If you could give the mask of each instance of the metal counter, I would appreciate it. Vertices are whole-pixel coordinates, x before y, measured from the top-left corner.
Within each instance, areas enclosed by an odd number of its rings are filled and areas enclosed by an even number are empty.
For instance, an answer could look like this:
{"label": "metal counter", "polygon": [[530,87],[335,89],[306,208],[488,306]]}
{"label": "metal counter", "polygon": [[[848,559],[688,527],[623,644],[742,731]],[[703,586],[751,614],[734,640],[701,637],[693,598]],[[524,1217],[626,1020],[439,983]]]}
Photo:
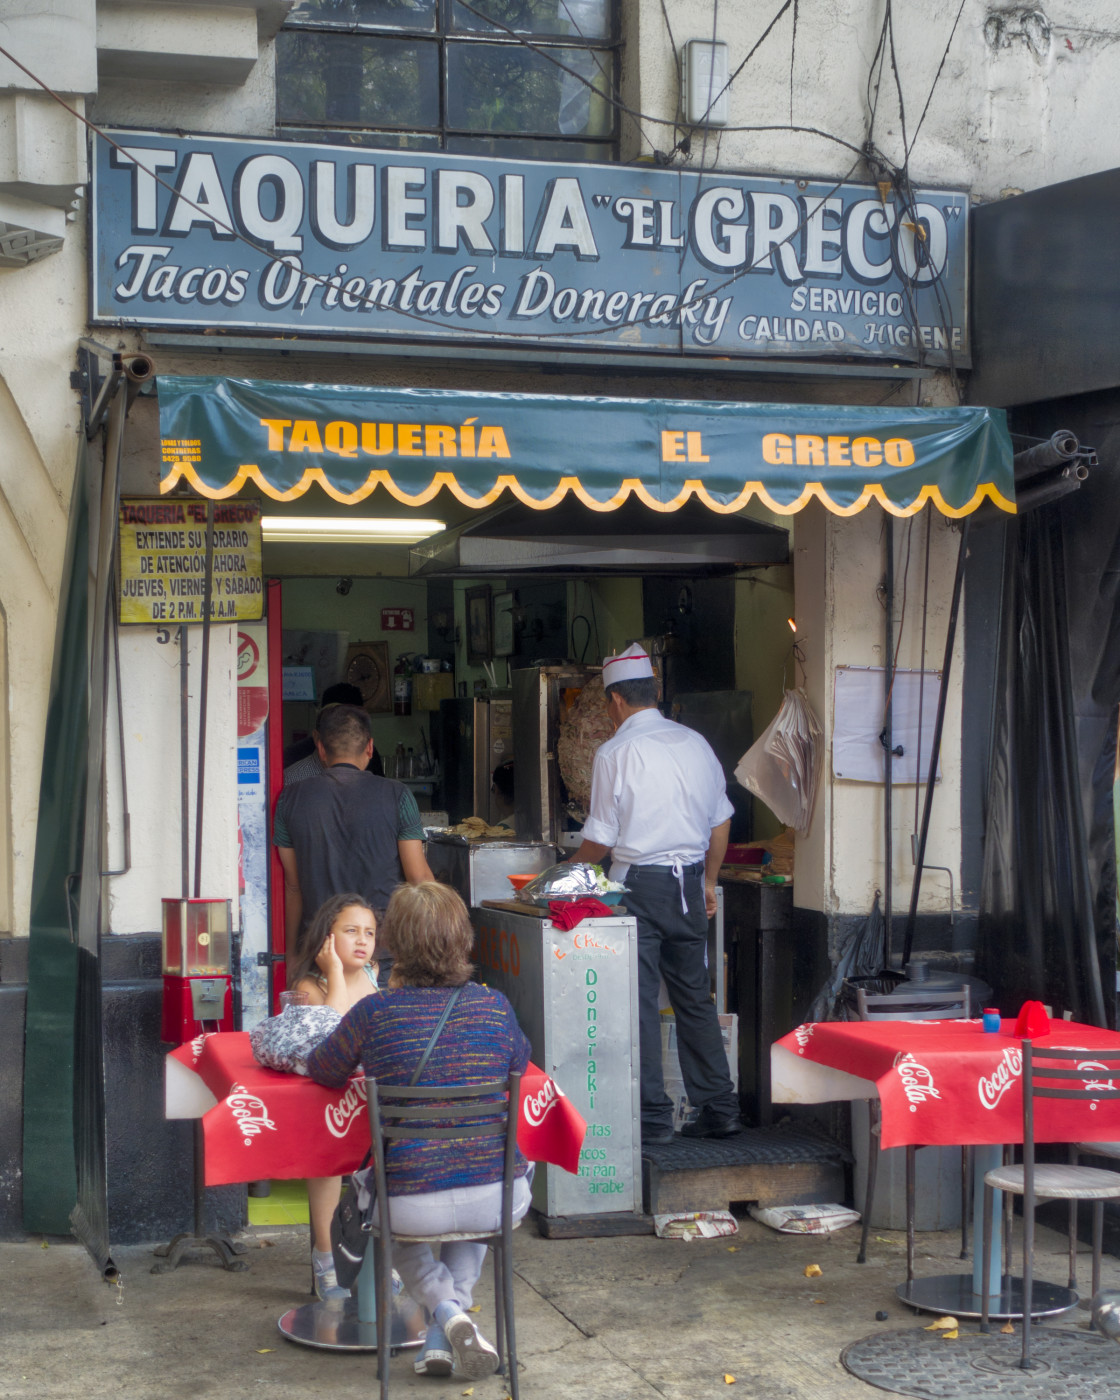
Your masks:
{"label": "metal counter", "polygon": [[578,1177],[546,1164],[538,1166],[533,1186],[533,1204],[546,1216],[572,1217],[641,1211],[637,927],[631,916],[586,920],[567,932],[554,928],[547,911],[521,905],[522,912],[490,907],[472,908],[479,978],[507,996],[532,1046],[533,1061],[552,1075],[589,1124]]}
{"label": "metal counter", "polygon": [[486,900],[510,900],[515,893],[506,876],[513,874],[544,871],[557,861],[556,848],[549,842],[501,841],[467,842],[461,838],[431,835],[426,842],[425,851],[429,866],[436,879],[451,886],[459,893],[469,908]]}

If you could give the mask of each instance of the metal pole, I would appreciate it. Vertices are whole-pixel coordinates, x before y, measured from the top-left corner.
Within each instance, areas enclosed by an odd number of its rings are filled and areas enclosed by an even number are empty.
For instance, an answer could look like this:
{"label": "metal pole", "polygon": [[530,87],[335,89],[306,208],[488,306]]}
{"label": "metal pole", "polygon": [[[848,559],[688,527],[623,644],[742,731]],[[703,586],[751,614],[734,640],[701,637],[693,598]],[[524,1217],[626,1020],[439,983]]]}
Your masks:
{"label": "metal pole", "polygon": [[931,743],[930,761],[916,855],[914,877],[905,934],[902,961],[904,967],[910,958],[915,928],[922,873],[940,751],[956,627],[959,613],[970,530],[971,516],[965,516],[962,526],[946,638],[939,695]]}
{"label": "metal pole", "polygon": [[183,899],[190,898],[189,760],[188,630],[185,623],[179,626],[180,666],[180,734],[181,768],[180,778],[181,800],[180,824],[181,828],[181,890]]}
{"label": "metal pole", "polygon": [[205,773],[209,654],[211,622],[214,506],[212,500],[207,501],[205,575],[204,588],[199,716],[198,763],[196,809],[194,880],[194,898],[201,899],[201,877],[203,842],[204,789]]}
{"label": "metal pole", "polygon": [[884,895],[885,967],[891,968],[893,908],[892,894],[893,878],[893,703],[892,697],[894,648],[893,625],[894,583],[894,537],[893,516],[887,513],[885,531],[886,559],[884,589],[885,593],[884,724],[882,739],[884,750],[884,854],[885,872],[883,884]]}

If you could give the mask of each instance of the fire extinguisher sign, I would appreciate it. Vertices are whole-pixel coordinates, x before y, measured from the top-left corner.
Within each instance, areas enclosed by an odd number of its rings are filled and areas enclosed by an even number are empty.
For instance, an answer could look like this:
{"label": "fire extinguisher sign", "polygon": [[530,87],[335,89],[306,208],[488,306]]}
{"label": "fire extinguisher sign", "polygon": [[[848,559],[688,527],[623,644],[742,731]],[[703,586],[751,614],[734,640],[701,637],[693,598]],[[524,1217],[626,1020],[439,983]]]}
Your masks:
{"label": "fire extinguisher sign", "polygon": [[415,622],[414,609],[410,607],[391,607],[381,609],[381,631],[396,632],[414,632]]}

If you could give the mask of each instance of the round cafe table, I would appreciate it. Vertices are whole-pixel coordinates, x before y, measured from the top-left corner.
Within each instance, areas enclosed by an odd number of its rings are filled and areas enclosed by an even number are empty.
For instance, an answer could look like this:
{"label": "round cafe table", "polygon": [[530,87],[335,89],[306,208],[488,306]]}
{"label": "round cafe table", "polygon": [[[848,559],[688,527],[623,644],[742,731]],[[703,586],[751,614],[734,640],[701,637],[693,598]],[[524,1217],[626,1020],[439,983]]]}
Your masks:
{"label": "round cafe table", "polygon": [[[980,1240],[984,1173],[1000,1164],[1003,1144],[1022,1140],[1021,1042],[1013,1033],[1014,1021],[1004,1021],[999,1034],[984,1032],[980,1020],[805,1023],[770,1048],[773,1102],[814,1103],[879,1097],[882,1106],[882,1149],[912,1145],[974,1145],[974,1240]],[[992,1270],[983,1281],[981,1250],[975,1248],[973,1273],[907,1279],[895,1289],[900,1300],[918,1310],[978,1319],[987,1291],[991,1318],[1002,1320],[1023,1316],[1022,1279],[1001,1275],[1001,1193],[997,1191],[993,1214]],[[1050,1099],[1035,1109],[1037,1142],[1106,1141],[1120,1139],[1120,1105],[1102,1102],[1087,1113],[1085,1104]],[[1120,1034],[1075,1022],[1053,1021],[1046,1045],[1120,1051]],[[1074,1290],[1035,1279],[1031,1316],[1047,1316],[1075,1306],[1080,1298]]]}

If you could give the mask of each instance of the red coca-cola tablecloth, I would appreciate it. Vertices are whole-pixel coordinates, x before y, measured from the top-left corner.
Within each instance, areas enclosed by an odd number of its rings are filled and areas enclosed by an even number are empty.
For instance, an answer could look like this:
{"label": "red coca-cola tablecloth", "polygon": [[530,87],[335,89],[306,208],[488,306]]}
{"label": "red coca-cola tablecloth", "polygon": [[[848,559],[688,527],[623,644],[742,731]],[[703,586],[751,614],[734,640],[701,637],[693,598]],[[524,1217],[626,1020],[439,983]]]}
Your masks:
{"label": "red coca-cola tablecloth", "polygon": [[[370,1144],[364,1080],[353,1077],[344,1089],[327,1089],[305,1077],[262,1068],[253,1058],[247,1031],[201,1035],[167,1055],[166,1112],[168,1118],[203,1117],[206,1186],[265,1180],[342,1175],[358,1167]],[[523,1077],[517,1142],[525,1157],[576,1172],[587,1123],[551,1078],[531,1063]]]}
{"label": "red coca-cola tablecloth", "polygon": [[[882,1146],[1018,1143],[1022,1136],[1022,1050],[1011,1020],[1003,1020],[1001,1034],[984,1033],[980,1020],[805,1023],[774,1044],[773,1069],[785,1086],[784,1102],[860,1097],[854,1086],[843,1092],[798,1093],[797,1070],[781,1053],[870,1081],[877,1088],[882,1107]],[[1036,1109],[1036,1140],[1052,1142],[1120,1140],[1120,1103],[1069,1103],[1058,1100],[1039,1100]],[[1120,1052],[1120,1034],[1074,1022],[1053,1021],[1049,1036],[1035,1038],[1037,1047],[1084,1048],[1083,1068],[1086,1086],[1111,1084],[1109,1069],[1093,1060],[1094,1051]]]}

